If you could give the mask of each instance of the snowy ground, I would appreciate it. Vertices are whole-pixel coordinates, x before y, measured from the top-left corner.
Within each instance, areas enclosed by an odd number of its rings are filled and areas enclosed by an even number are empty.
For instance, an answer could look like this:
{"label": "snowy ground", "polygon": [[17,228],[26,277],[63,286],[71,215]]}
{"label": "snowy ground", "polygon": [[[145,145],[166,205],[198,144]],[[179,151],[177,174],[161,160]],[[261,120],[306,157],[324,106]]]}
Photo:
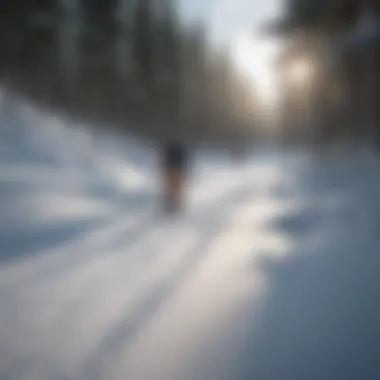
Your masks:
{"label": "snowy ground", "polygon": [[380,379],[378,355],[380,344],[380,165],[371,155],[335,155],[313,158],[303,153],[253,153],[244,166],[231,162],[221,154],[203,152],[194,156],[194,169],[191,177],[187,212],[183,217],[165,218],[156,209],[158,181],[155,171],[155,151],[130,139],[122,141],[117,136],[97,139],[99,154],[94,163],[91,153],[91,143],[81,129],[68,130],[62,120],[37,113],[27,106],[9,107],[4,103],[1,110],[0,171],[0,380],[66,380],[257,379],[263,380],[332,379]]}

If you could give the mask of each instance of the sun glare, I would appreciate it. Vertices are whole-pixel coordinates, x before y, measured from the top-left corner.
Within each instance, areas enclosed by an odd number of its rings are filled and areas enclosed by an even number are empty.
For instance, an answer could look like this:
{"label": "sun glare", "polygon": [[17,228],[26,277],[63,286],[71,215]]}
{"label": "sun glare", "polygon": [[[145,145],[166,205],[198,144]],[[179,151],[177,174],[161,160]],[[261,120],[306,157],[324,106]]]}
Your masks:
{"label": "sun glare", "polygon": [[296,61],[295,61],[291,67],[289,72],[290,78],[294,83],[298,85],[303,86],[307,85],[312,80],[315,73],[314,72],[314,68],[311,61],[309,61],[306,59],[300,59]]}
{"label": "sun glare", "polygon": [[247,76],[248,80],[252,81],[253,88],[265,104],[272,107],[276,102],[278,95],[278,90],[276,76],[276,72],[274,66],[274,58],[278,50],[278,44],[276,41],[248,36],[238,39],[233,48],[233,56],[237,69],[241,71],[243,75]]}

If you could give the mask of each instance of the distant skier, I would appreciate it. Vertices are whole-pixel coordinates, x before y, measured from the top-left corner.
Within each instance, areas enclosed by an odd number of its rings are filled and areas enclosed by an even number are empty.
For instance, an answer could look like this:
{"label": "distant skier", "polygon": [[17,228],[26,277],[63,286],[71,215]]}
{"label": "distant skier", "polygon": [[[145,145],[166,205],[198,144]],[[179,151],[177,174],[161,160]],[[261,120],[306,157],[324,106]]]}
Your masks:
{"label": "distant skier", "polygon": [[172,141],[164,146],[163,159],[163,172],[164,186],[163,193],[164,210],[168,212],[177,212],[181,210],[183,206],[185,185],[187,175],[188,153],[184,145],[176,141]]}

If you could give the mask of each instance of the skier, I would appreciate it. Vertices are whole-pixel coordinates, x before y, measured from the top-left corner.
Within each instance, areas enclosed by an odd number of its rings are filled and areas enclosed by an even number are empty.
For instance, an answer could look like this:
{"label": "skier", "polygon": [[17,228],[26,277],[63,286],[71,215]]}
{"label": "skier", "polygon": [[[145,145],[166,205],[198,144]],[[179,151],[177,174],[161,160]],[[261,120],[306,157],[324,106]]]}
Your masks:
{"label": "skier", "polygon": [[183,206],[184,196],[184,191],[187,173],[187,162],[188,158],[186,149],[183,144],[177,141],[173,141],[164,146],[163,168],[164,190],[163,188],[164,204],[164,210],[168,212],[179,212]]}

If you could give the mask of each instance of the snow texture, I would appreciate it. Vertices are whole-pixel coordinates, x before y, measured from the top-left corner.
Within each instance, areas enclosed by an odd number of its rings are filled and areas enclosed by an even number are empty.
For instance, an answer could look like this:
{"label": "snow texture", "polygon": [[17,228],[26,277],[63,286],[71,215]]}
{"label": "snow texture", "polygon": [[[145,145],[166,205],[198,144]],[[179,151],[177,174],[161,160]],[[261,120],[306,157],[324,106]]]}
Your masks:
{"label": "snow texture", "polygon": [[159,182],[155,148],[132,138],[108,135],[91,137],[88,126],[38,110],[19,99],[13,99],[3,90],[0,103],[0,380],[69,380],[258,379],[262,380],[361,379],[380,379],[378,355],[380,343],[380,214],[380,163],[370,152],[330,154],[320,158],[304,152],[254,151],[244,164],[235,164],[224,151],[194,151],[186,213],[176,217],[165,217],[157,210]]}

